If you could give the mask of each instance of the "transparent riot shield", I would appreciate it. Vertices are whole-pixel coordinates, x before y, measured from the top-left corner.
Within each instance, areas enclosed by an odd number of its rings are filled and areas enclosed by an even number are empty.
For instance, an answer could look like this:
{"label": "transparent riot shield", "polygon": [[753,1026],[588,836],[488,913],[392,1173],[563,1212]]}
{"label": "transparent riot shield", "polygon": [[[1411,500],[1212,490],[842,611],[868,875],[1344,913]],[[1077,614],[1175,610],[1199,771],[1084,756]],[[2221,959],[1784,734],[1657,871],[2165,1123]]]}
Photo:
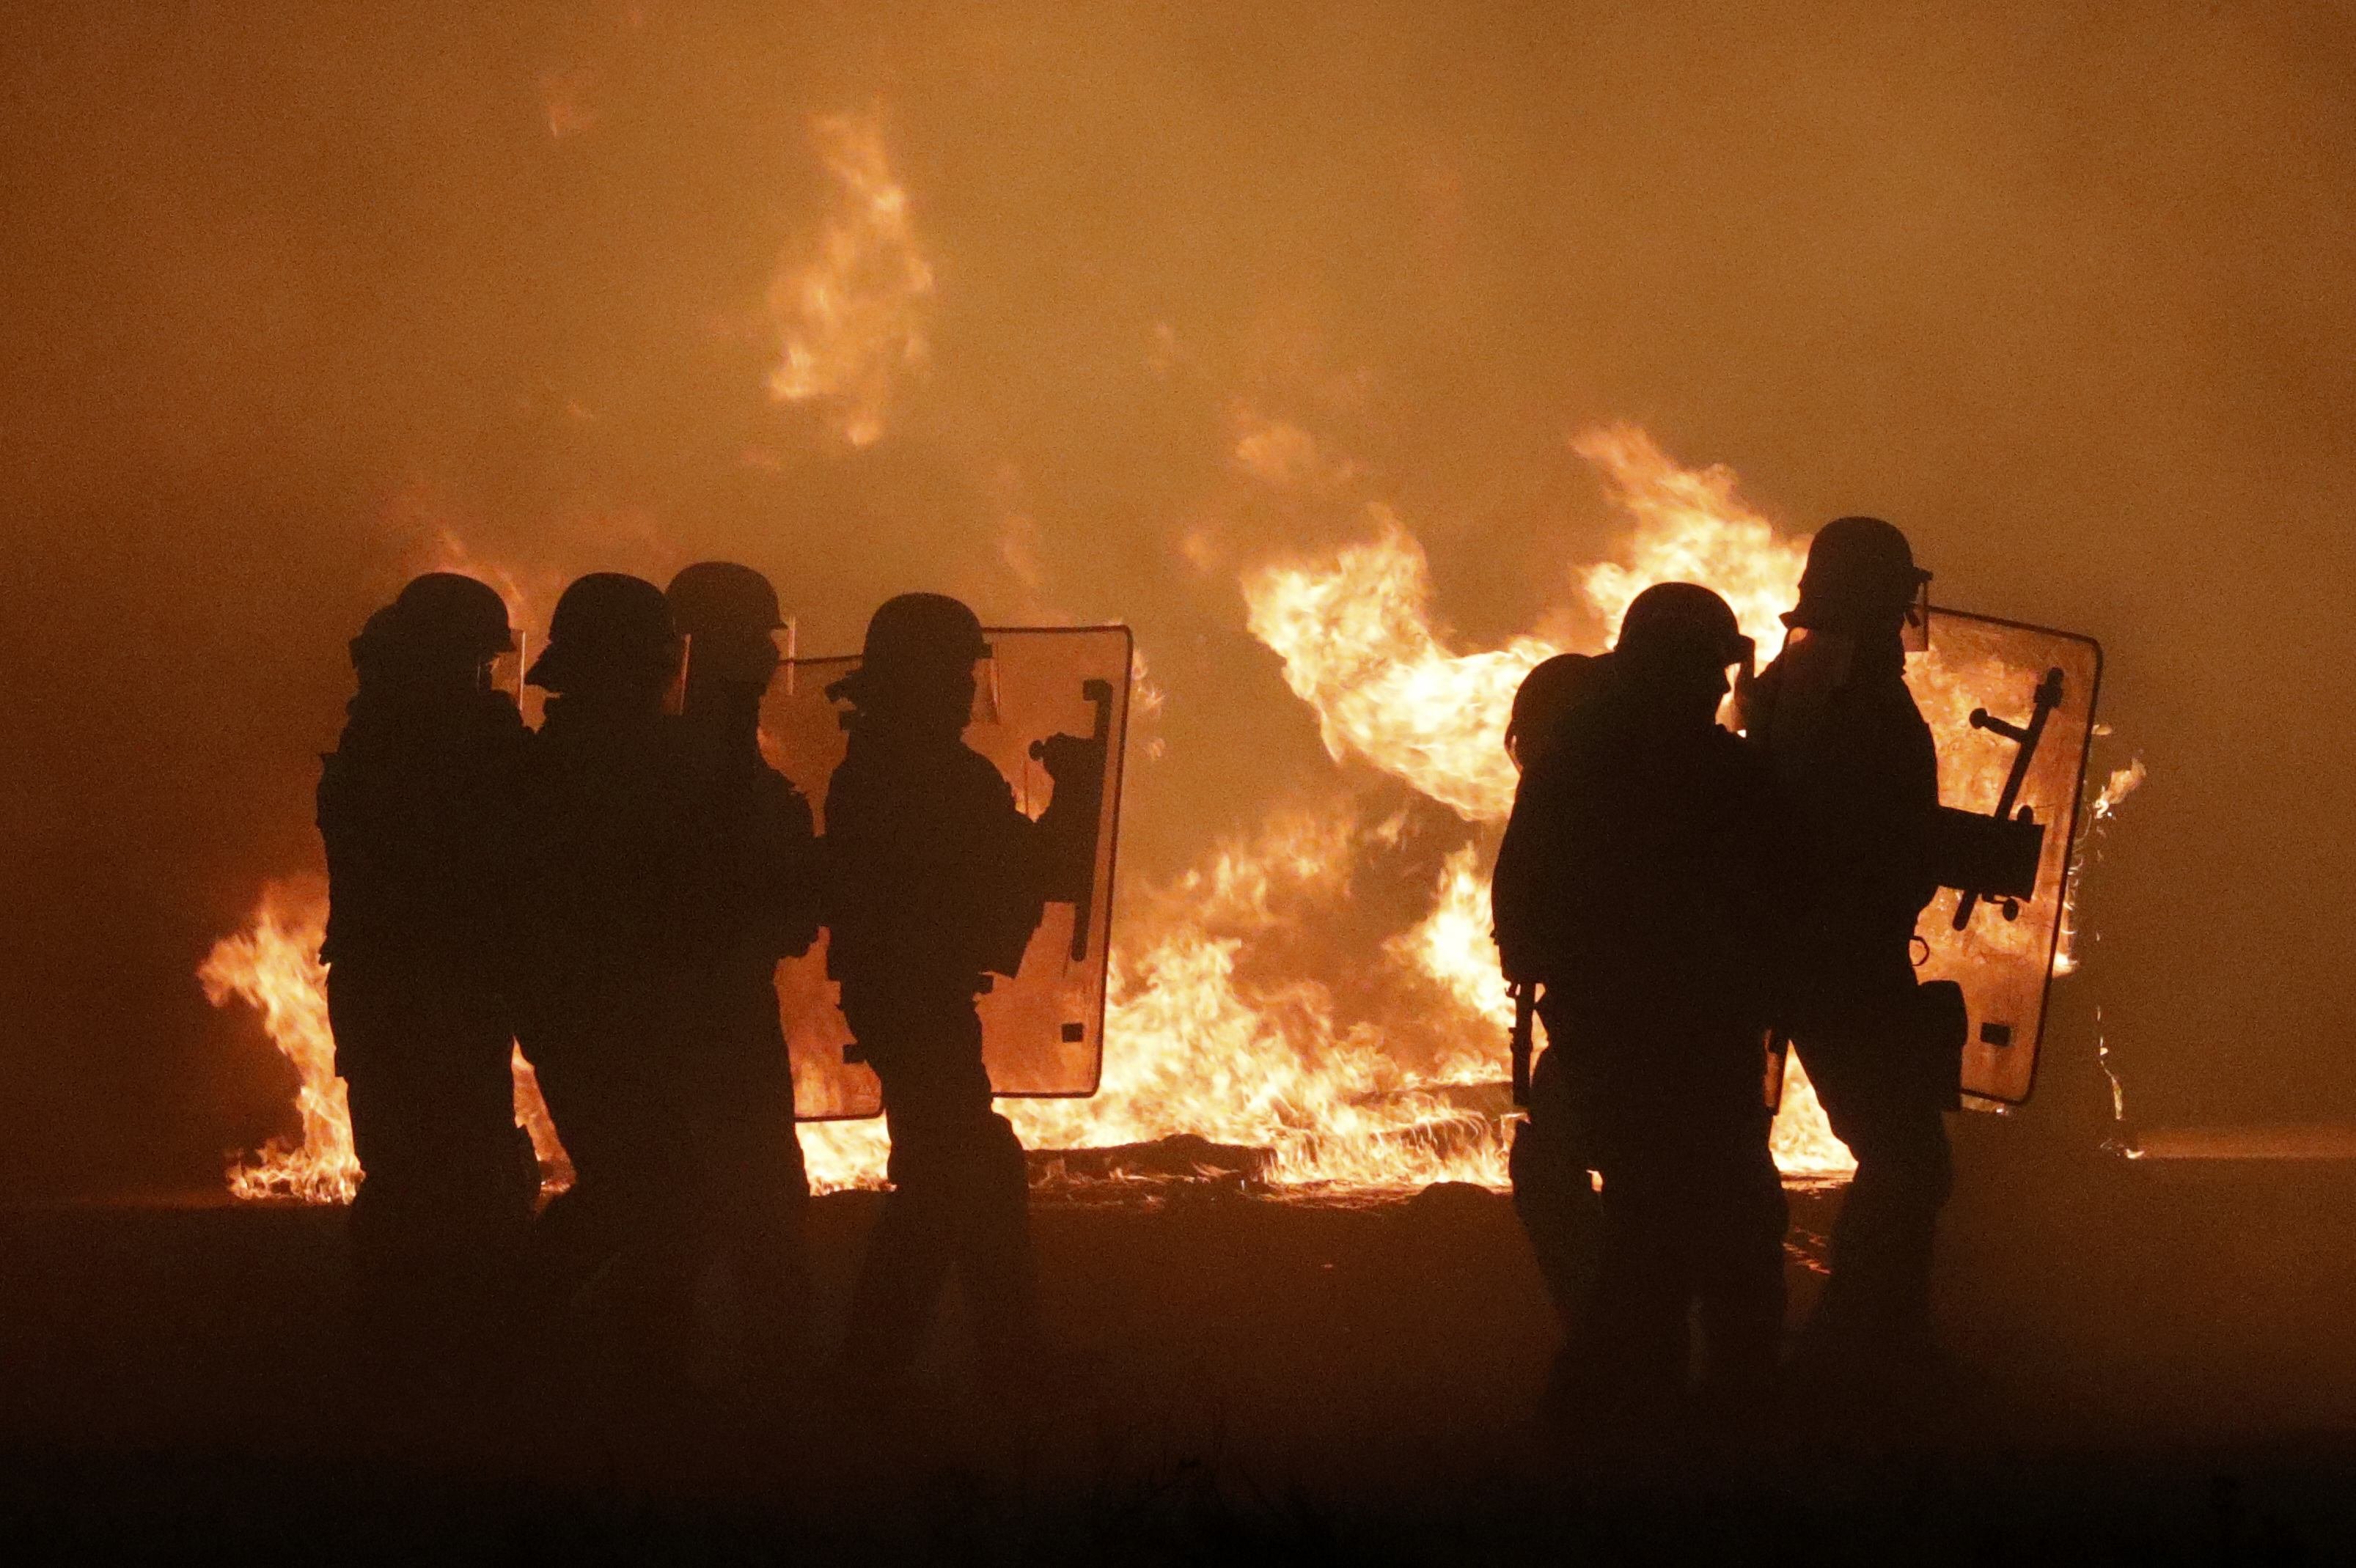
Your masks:
{"label": "transparent riot shield", "polygon": [[1907,681],[1937,741],[1943,809],[1933,853],[1943,888],[1916,928],[1930,950],[1919,977],[1957,982],[1969,1019],[1963,1051],[1962,1091],[1965,1096],[2007,1104],[2025,1103],[2033,1087],[2050,982],[2065,922],[2072,856],[2103,663],[2099,644],[2076,635],[1941,609],[1933,612],[1928,650],[1909,656]]}
{"label": "transparent riot shield", "polygon": [[[1027,816],[1044,812],[1054,790],[1041,757],[1054,737],[1073,737],[1101,759],[1093,862],[1065,901],[1050,901],[1012,978],[1000,976],[979,1001],[987,1065],[997,1093],[1012,1097],[1085,1097],[1096,1092],[1100,1072],[1115,856],[1133,642],[1127,626],[990,629],[991,656],[978,672],[975,710],[964,740],[997,765]],[[880,1089],[871,1069],[843,1057],[853,1040],[826,972],[826,934],[809,954],[781,964],[777,978],[783,1022],[793,1060],[798,1118],[818,1120],[873,1116],[880,1112]],[[821,821],[829,780],[848,749],[839,705],[827,690],[859,666],[856,657],[789,660],[780,670],[763,708],[762,741],[769,761],[806,794]]]}

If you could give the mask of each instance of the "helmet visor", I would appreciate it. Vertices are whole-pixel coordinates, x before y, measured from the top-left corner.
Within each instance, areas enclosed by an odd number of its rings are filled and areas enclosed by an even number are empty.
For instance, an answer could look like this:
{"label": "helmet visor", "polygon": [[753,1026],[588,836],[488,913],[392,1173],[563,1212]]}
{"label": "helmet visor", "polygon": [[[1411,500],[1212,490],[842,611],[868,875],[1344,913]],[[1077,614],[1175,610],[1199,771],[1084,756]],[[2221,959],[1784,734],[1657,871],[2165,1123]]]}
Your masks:
{"label": "helmet visor", "polygon": [[527,662],[524,651],[525,637],[519,632],[514,640],[516,645],[508,651],[494,653],[487,661],[486,679],[488,688],[519,699],[522,689],[522,677]]}
{"label": "helmet visor", "polygon": [[974,666],[975,695],[970,724],[996,727],[1002,723],[1003,706],[999,666],[993,650],[985,644],[985,653]]}
{"label": "helmet visor", "polygon": [[1929,574],[1924,573],[1916,586],[1913,597],[1906,608],[1901,634],[1903,649],[1909,653],[1927,653],[1931,645],[1931,624],[1932,611],[1929,596]]}

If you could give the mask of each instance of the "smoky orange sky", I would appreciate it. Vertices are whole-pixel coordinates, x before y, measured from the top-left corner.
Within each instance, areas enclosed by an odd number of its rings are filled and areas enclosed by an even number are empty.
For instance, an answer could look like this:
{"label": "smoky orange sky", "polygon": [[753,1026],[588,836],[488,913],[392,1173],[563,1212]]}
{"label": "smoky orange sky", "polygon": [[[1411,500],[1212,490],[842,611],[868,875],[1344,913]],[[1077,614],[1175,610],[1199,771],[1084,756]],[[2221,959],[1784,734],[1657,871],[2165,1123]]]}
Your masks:
{"label": "smoky orange sky", "polygon": [[[1430,551],[1441,613],[1468,648],[1537,625],[1624,528],[1566,438],[1601,419],[1634,419],[1685,464],[1727,463],[1751,502],[1795,532],[1850,510],[1898,520],[1957,605],[2095,634],[2110,652],[2103,763],[2151,765],[2085,895],[2096,943],[2048,1050],[2089,1056],[2095,1003],[2145,1123],[2356,1117],[2356,1057],[2345,1037],[2356,885],[2342,693],[2356,493],[2356,23],[2339,6],[1116,5],[692,6],[23,6],[6,23],[0,140],[7,305],[0,314],[0,1182],[27,1192],[200,1188],[284,1116],[288,1080],[248,1021],[208,1008],[192,970],[270,879],[316,865],[309,794],[348,690],[344,642],[446,528],[527,580],[733,554],[774,574],[814,652],[847,647],[880,597],[913,586],[965,593],[991,619],[1128,619],[1162,689],[1162,755],[1134,771],[1130,877],[1163,877],[1285,793],[1331,775],[1312,719],[1244,627],[1240,571],[1360,530],[1359,496],[1387,498]],[[818,245],[838,193],[811,133],[831,112],[873,117],[933,276],[924,365],[894,375],[883,437],[854,449],[816,411],[773,400],[772,281]],[[1344,496],[1246,506],[1234,483],[1237,420],[1288,420],[1355,472]]]}

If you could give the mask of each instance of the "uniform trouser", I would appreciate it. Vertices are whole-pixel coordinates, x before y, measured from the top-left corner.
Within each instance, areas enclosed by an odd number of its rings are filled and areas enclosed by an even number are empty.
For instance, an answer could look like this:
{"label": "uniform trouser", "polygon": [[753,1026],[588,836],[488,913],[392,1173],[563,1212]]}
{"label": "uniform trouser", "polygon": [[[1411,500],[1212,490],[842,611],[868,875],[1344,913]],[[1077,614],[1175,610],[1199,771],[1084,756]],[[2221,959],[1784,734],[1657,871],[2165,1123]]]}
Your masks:
{"label": "uniform trouser", "polygon": [[327,993],[339,1073],[347,1083],[354,1143],[365,1176],[349,1221],[365,1310],[380,1329],[425,1329],[429,1319],[477,1317],[488,1307],[530,1216],[539,1178],[529,1137],[515,1121],[510,1059],[511,1039],[507,1006],[492,989],[443,965],[339,956],[330,968]]}
{"label": "uniform trouser", "polygon": [[795,1129],[791,1070],[773,981],[765,974],[726,985],[702,1016],[710,1031],[681,1050],[689,1147],[694,1168],[693,1205],[700,1251],[728,1266],[744,1320],[747,1356],[757,1378],[787,1370],[806,1335],[809,1286],[805,1229],[810,1191],[801,1146]]}
{"label": "uniform trouser", "polygon": [[1023,1151],[1008,1121],[992,1110],[991,1083],[981,1057],[981,1027],[970,991],[866,994],[845,984],[842,1008],[863,1054],[879,1076],[890,1145],[888,1192],[873,1233],[854,1295],[845,1355],[853,1367],[885,1377],[900,1375],[914,1361],[949,1274],[957,1274],[983,1365],[1011,1371],[1033,1348],[1037,1335],[1036,1285],[1027,1212],[1028,1184]]}
{"label": "uniform trouser", "polygon": [[1688,1310],[1697,1307],[1703,1339],[1704,1390],[1738,1396],[1761,1391],[1772,1372],[1781,1339],[1784,1305],[1783,1241],[1788,1216],[1780,1179],[1769,1150],[1767,1114],[1757,1104],[1757,1079],[1747,1072],[1739,1089],[1727,1084],[1706,1095],[1632,1095],[1598,1106],[1597,1149],[1602,1179],[1601,1253],[1579,1354],[1588,1385],[1645,1403],[1668,1399],[1683,1390],[1688,1361]]}
{"label": "uniform trouser", "polygon": [[1591,1176],[1596,1161],[1590,1131],[1583,1125],[1577,1099],[1576,1065],[1566,1034],[1549,1024],[1547,1045],[1533,1070],[1527,1117],[1515,1130],[1509,1156],[1514,1206],[1565,1334],[1576,1334],[1592,1285],[1601,1208]]}
{"label": "uniform trouser", "polygon": [[542,1211],[537,1240],[543,1286],[559,1307],[593,1309],[663,1364],[683,1360],[691,1321],[693,1257],[689,1118],[675,1052],[666,1051],[669,1003],[660,987],[588,984],[576,987],[552,987],[532,1000],[520,1040],[536,1070],[544,1100],[574,1169],[574,1184]]}
{"label": "uniform trouser", "polygon": [[1858,1161],[1833,1232],[1832,1273],[1812,1324],[1812,1331],[1919,1341],[1928,1339],[1934,1235],[1938,1214],[1953,1189],[1952,1157],[1939,1097],[1912,1013],[1912,987],[1822,1012],[1794,1034],[1794,1045],[1833,1129]]}

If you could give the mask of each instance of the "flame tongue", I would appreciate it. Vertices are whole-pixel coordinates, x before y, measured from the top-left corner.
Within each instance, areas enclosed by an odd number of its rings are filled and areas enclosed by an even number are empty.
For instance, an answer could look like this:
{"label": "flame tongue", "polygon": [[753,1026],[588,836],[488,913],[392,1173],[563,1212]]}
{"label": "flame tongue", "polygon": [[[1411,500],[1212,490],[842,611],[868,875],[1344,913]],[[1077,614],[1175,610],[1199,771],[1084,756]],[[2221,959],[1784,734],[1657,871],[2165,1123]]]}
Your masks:
{"label": "flame tongue", "polygon": [[1516,776],[1503,747],[1503,734],[1514,693],[1531,667],[1557,650],[1532,639],[1518,639],[1503,651],[1461,656],[1446,653],[1430,624],[1430,575],[1424,552],[1387,507],[1368,508],[1377,533],[1367,544],[1344,548],[1327,567],[1275,567],[1254,571],[1245,582],[1250,632],[1283,657],[1286,682],[1317,712],[1326,750],[1337,762],[1353,757],[1367,761],[1472,821],[1502,821],[1511,807]]}
{"label": "flame tongue", "polygon": [[345,1086],[335,1072],[335,1051],[327,1016],[325,970],[316,955],[326,932],[324,890],[314,884],[274,884],[268,889],[248,931],[217,942],[198,973],[209,998],[217,1007],[237,998],[258,1009],[273,1042],[299,1073],[296,1105],[302,1129],[298,1139],[273,1139],[254,1157],[231,1168],[230,1188],[238,1198],[291,1197],[309,1202],[348,1201],[357,1190],[360,1168],[354,1150]]}
{"label": "flame tongue", "polygon": [[882,437],[895,389],[903,377],[922,368],[928,358],[926,319],[935,277],[916,240],[907,195],[891,171],[876,115],[825,115],[813,122],[812,133],[837,187],[837,208],[822,233],[816,256],[781,271],[770,289],[769,308],[779,335],[779,358],[769,378],[769,393],[779,402],[816,407],[841,438],[854,447],[869,447]]}

